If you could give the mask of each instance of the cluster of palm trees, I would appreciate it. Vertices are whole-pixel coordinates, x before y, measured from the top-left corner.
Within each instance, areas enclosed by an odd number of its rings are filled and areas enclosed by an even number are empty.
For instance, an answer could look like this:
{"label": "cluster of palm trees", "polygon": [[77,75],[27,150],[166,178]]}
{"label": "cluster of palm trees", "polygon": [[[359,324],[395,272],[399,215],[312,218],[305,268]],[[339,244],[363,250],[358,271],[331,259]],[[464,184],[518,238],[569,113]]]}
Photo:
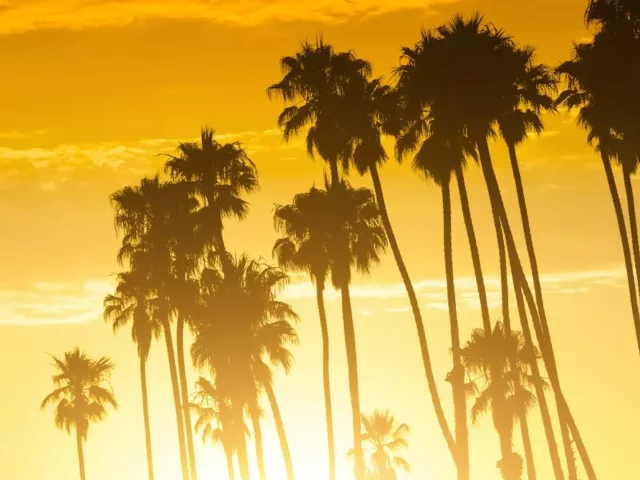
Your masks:
{"label": "cluster of palm trees", "polygon": [[[338,52],[321,40],[303,44],[295,55],[282,58],[283,78],[268,88],[269,97],[285,101],[278,121],[285,141],[304,134],[309,156],[319,155],[329,166],[324,185],[296,195],[290,204],[275,206],[274,225],[281,236],[272,249],[279,267],[245,257],[232,257],[224,243],[223,224],[228,217],[244,218],[249,210],[243,195],[258,189],[257,170],[239,143],[217,143],[212,130],[203,129],[200,143],[184,143],[166,162],[167,181],[156,176],[112,194],[116,228],[123,240],[117,259],[129,269],[119,275],[116,291],[105,299],[105,315],[116,330],[129,323],[139,356],[149,475],[153,476],[145,366],[152,340],[164,335],[169,360],[183,479],[196,480],[193,428],[206,440],[222,443],[232,480],[236,458],[242,480],[249,478],[247,436],[252,436],[261,480],[266,480],[260,423],[260,395],[265,392],[278,434],[288,479],[294,478],[291,454],[273,384],[273,368],[291,369],[292,355],[287,346],[296,342],[296,313],[276,296],[288,280],[287,271],[305,272],[315,285],[321,330],[329,480],[334,480],[336,460],[329,364],[329,340],[323,293],[328,283],[340,291],[352,416],[354,477],[358,480],[396,478],[396,468],[408,470],[409,464],[393,452],[406,446],[406,425],[397,426],[388,411],[364,416],[360,409],[357,351],[350,291],[353,272],[369,273],[388,245],[399,268],[414,319],[432,406],[460,480],[470,479],[468,422],[489,411],[501,445],[497,466],[504,480],[537,479],[527,418],[537,404],[556,480],[578,478],[578,458],[588,480],[598,478],[563,391],[545,307],[517,151],[529,134],[543,131],[542,114],[562,106],[580,109],[578,119],[601,154],[619,225],[634,320],[640,349],[640,252],[631,179],[640,158],[637,86],[640,82],[640,11],[635,0],[590,0],[585,19],[597,29],[591,43],[575,44],[573,58],[554,69],[537,62],[532,47],[518,45],[512,37],[477,15],[468,19],[456,16],[449,23],[423,33],[416,45],[405,47],[391,86],[372,76],[372,65],[351,52]],[[443,241],[453,366],[446,379],[453,391],[454,426],[446,419],[431,361],[424,323],[417,296],[388,214],[379,170],[387,159],[386,138],[395,142],[395,157],[400,161],[411,154],[413,169],[442,189]],[[117,404],[100,385],[114,368],[106,358],[95,363],[77,351],[55,362],[60,372],[53,380],[59,388],[42,403],[58,401],[56,424],[77,430],[79,455],[89,421],[102,418],[105,403]],[[501,320],[492,322],[465,180],[465,170],[474,162],[480,165],[490,201],[498,249],[502,299]],[[460,336],[457,314],[452,236],[451,182],[454,177],[474,269],[480,305],[481,325],[466,343]],[[491,158],[494,139],[502,139],[509,153],[526,247],[526,260],[518,250]],[[194,366],[210,376],[199,378],[190,396],[184,349],[185,326],[194,334],[190,352]],[[626,194],[631,243],[614,178],[612,159],[621,164]],[[353,171],[370,175],[374,190],[352,187],[346,178]],[[516,424],[523,441],[524,459],[512,448]],[[566,89],[555,98],[560,77],[566,78]],[[549,404],[549,387],[557,410],[555,422]],[[510,312],[509,291],[515,295],[516,312]],[[71,374],[71,362],[82,363],[82,371]]]}

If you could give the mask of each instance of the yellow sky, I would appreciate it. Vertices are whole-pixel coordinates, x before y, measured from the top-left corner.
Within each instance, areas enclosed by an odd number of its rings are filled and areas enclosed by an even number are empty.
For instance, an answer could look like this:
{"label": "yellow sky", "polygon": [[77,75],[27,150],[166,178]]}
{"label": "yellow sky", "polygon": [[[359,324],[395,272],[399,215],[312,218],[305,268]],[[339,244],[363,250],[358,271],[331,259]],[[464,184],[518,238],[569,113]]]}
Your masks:
{"label": "yellow sky", "polygon": [[[119,367],[112,382],[122,409],[91,429],[86,450],[88,479],[143,479],[146,470],[136,353],[127,333],[115,338],[101,319],[101,300],[112,286],[117,244],[107,195],[162,166],[156,153],[171,153],[179,140],[193,139],[205,123],[214,127],[223,139],[243,141],[260,170],[262,190],[251,197],[252,213],[244,223],[227,226],[227,243],[233,251],[268,256],[275,236],[271,223],[272,204],[289,202],[293,194],[322,181],[323,164],[307,159],[301,142],[281,143],[275,120],[282,105],[268,102],[264,89],[279,78],[279,57],[294,52],[300,41],[320,33],[338,49],[354,48],[358,55],[373,61],[376,75],[387,75],[398,62],[399,48],[417,41],[421,27],[436,26],[456,12],[483,11],[487,19],[513,33],[518,41],[537,46],[540,60],[554,64],[568,55],[572,41],[588,35],[582,19],[585,0],[514,2],[507,0],[472,0],[432,2],[414,0],[142,1],[21,0],[0,2],[0,256],[0,478],[9,480],[72,479],[78,474],[73,439],[55,429],[51,412],[38,412],[38,405],[51,386],[47,352],[59,355],[78,344],[93,355],[110,355]],[[638,360],[616,226],[602,170],[570,115],[562,113],[546,119],[546,134],[527,142],[519,151],[563,387],[601,479],[640,479],[636,452],[640,393],[636,373]],[[436,423],[421,367],[413,322],[393,259],[386,257],[370,278],[357,278],[352,291],[357,332],[363,411],[386,407],[412,427],[407,458],[414,466],[414,478],[453,479],[453,466]],[[391,164],[382,170],[391,218],[420,297],[438,379],[443,379],[450,366],[439,192],[404,166]],[[326,479],[319,329],[312,290],[303,277],[286,294],[302,318],[294,372],[276,384],[299,478]],[[157,480],[178,479],[179,467],[165,350],[160,343],[152,349],[150,364],[150,402]],[[339,468],[347,473],[350,415],[339,304],[329,292],[328,299]],[[496,252],[488,203],[478,170],[473,166],[467,176],[494,318],[499,318]],[[464,335],[481,324],[467,246],[454,194],[454,251],[461,325]],[[472,463],[475,479],[496,479],[500,448],[487,418],[471,430]],[[222,452],[197,442],[201,478],[225,473]],[[267,416],[264,422],[270,480],[282,478],[284,472],[275,434]],[[530,416],[540,479],[551,473],[538,411]],[[492,146],[498,171],[515,224],[515,195],[502,144]],[[438,383],[446,406],[451,404],[448,383]],[[352,179],[355,184],[368,185],[368,179]]]}

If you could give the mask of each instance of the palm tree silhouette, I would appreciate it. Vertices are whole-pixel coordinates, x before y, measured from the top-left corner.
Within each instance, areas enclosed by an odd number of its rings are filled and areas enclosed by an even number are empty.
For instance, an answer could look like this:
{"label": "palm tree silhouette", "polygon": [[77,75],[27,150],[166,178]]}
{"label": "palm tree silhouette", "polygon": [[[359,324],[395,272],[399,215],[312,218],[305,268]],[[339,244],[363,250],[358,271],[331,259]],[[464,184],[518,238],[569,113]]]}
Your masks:
{"label": "palm tree silhouette", "polygon": [[202,441],[205,445],[207,440],[214,444],[221,443],[224,449],[227,465],[229,480],[235,480],[233,458],[237,451],[237,436],[249,434],[246,425],[236,426],[229,400],[216,386],[204,377],[199,377],[196,383],[195,402],[190,405],[198,417],[195,424],[196,432],[200,432],[202,436]]}
{"label": "palm tree silhouette", "polygon": [[[178,155],[169,155],[165,168],[173,180],[191,186],[193,194],[201,207],[199,212],[200,224],[203,234],[208,236],[224,266],[229,263],[223,236],[223,219],[232,216],[242,220],[248,213],[248,203],[240,197],[245,193],[250,193],[258,189],[257,171],[254,165],[238,142],[222,144],[214,139],[215,131],[205,126],[201,131],[200,142],[182,142],[178,148]],[[195,459],[188,402],[187,382],[184,355],[184,323],[188,312],[184,311],[178,316],[177,327],[177,350],[181,389],[185,420],[188,427],[186,433],[192,479],[195,480]],[[182,241],[177,244],[188,243],[189,239],[183,237]]]}
{"label": "palm tree silhouette", "polygon": [[111,405],[114,409],[118,409],[118,404],[112,391],[102,385],[108,381],[114,369],[114,365],[108,357],[102,357],[97,360],[93,360],[77,348],[64,354],[64,360],[51,355],[57,373],[51,377],[56,390],[46,396],[42,402],[41,410],[52,404],[56,404],[54,416],[56,427],[66,430],[69,434],[75,429],[80,475],[81,480],[86,480],[83,445],[87,438],[90,423],[102,421],[107,415],[106,405]]}
{"label": "palm tree silhouette", "polygon": [[[243,255],[229,263],[224,271],[206,268],[202,274],[202,307],[193,324],[195,339],[191,349],[194,364],[200,368],[208,368],[215,379],[216,388],[228,395],[235,424],[243,426],[243,411],[247,408],[253,424],[259,468],[261,477],[266,476],[262,461],[259,416],[259,390],[264,383],[267,362],[276,366],[290,367],[292,360],[287,344],[297,342],[297,335],[290,322],[299,318],[288,304],[276,300],[277,289],[284,285],[288,278],[284,272]],[[238,441],[236,446],[242,480],[247,480],[249,476],[247,449],[244,439],[236,437]]]}
{"label": "palm tree silhouette", "polygon": [[493,418],[494,427],[499,434],[501,444],[502,458],[498,464],[504,480],[520,479],[522,475],[522,459],[512,451],[512,434],[514,422],[522,418],[526,418],[526,414],[536,403],[535,396],[526,388],[536,382],[529,372],[529,366],[539,355],[536,348],[526,344],[521,333],[513,331],[508,332],[501,322],[497,322],[490,337],[483,329],[475,329],[462,352],[463,363],[468,373],[474,377],[467,385],[469,392],[477,398],[471,409],[471,419],[475,424],[479,416],[490,411]]}
{"label": "palm tree silhouette", "polygon": [[316,287],[316,297],[320,322],[322,341],[323,382],[328,450],[328,466],[331,477],[335,468],[335,454],[330,377],[330,352],[328,328],[324,300],[324,290],[330,266],[329,249],[329,235],[331,231],[331,218],[328,214],[326,192],[313,188],[308,192],[295,195],[292,204],[283,206],[277,205],[274,212],[274,227],[285,236],[277,240],[273,248],[273,253],[281,266],[290,270],[308,272]]}
{"label": "palm tree silhouette", "polygon": [[162,327],[166,345],[172,385],[183,480],[189,479],[189,469],[185,437],[184,411],[181,404],[181,397],[171,329],[172,312],[177,308],[174,303],[177,283],[175,274],[176,226],[184,226],[185,221],[182,217],[194,211],[196,207],[187,184],[162,183],[157,176],[151,178],[144,178],[139,186],[123,188],[110,197],[115,211],[115,223],[116,231],[123,234],[123,243],[118,255],[119,262],[130,261],[134,270],[147,271],[152,295],[152,315]]}
{"label": "palm tree silhouette", "polygon": [[370,415],[361,415],[361,421],[364,432],[363,441],[368,445],[366,449],[371,451],[368,463],[367,479],[374,480],[397,480],[396,470],[399,469],[410,473],[411,467],[407,460],[394,454],[399,450],[408,448],[408,442],[405,437],[409,430],[409,426],[404,423],[398,425],[394,417],[389,411],[376,410]]}
{"label": "palm tree silhouette", "polygon": [[144,272],[134,270],[118,274],[118,282],[114,294],[107,295],[104,300],[104,316],[106,321],[111,321],[114,333],[131,322],[131,336],[138,349],[144,426],[148,473],[149,480],[153,480],[154,474],[149,414],[146,365],[151,345],[152,339],[160,337],[163,327],[150,315],[149,291],[146,287],[146,280]]}

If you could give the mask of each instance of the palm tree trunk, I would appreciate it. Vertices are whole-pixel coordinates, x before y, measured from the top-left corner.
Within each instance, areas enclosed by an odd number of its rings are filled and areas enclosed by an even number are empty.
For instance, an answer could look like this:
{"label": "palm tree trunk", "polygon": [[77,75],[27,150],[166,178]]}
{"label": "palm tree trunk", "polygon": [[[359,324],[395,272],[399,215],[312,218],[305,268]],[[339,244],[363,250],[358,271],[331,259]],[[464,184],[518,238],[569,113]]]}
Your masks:
{"label": "palm tree trunk", "polygon": [[499,215],[504,231],[509,255],[512,260],[511,264],[514,280],[522,290],[529,309],[531,313],[534,327],[548,374],[555,394],[562,427],[564,419],[575,441],[589,480],[595,480],[596,478],[594,470],[579,431],[561,391],[555,358],[550,337],[546,337],[542,328],[537,306],[523,270],[515,245],[514,237],[509,224],[504,204],[492,165],[486,138],[482,138],[482,141],[478,143],[483,171],[489,192],[494,214]]}
{"label": "palm tree trunk", "polygon": [[[464,179],[462,168],[458,166],[455,171],[461,203],[461,208],[469,242],[479,296],[484,329],[486,338],[492,338],[492,331],[489,314],[486,290],[483,278],[480,256],[471,215],[470,206],[466,186]],[[512,454],[511,437],[509,432],[499,431],[502,456],[506,458],[505,453]],[[506,278],[506,258],[501,258],[501,280]],[[504,252],[504,244],[502,241],[502,232],[498,223],[496,227],[498,234],[499,245],[501,245]],[[528,428],[526,428],[526,439],[523,431],[523,442],[530,445],[530,439],[528,435]],[[507,308],[507,323],[504,323],[507,336],[510,335],[510,327],[508,324],[508,306]],[[505,287],[508,292],[508,285],[502,283],[504,301]],[[515,365],[515,359],[511,359],[511,364]],[[535,480],[535,475],[529,480]],[[504,269],[502,266],[504,260]]]}
{"label": "palm tree trunk", "polygon": [[323,379],[326,421],[328,453],[329,480],[335,480],[335,452],[331,396],[330,375],[330,361],[328,328],[324,302],[324,282],[316,277],[316,292],[322,337],[323,359],[322,357],[323,369]]}
{"label": "palm tree trunk", "polygon": [[192,424],[190,415],[187,380],[186,379],[186,371],[184,355],[184,316],[180,313],[177,320],[177,352],[180,386],[181,396],[185,426],[185,433],[191,480],[197,480],[197,476],[195,456],[193,440]]}
{"label": "palm tree trunk", "polygon": [[264,461],[263,441],[258,407],[257,404],[251,406],[250,413],[253,429],[255,445],[256,459],[260,480],[266,480],[266,473]]}
{"label": "palm tree trunk", "polygon": [[[638,237],[638,232],[635,208],[635,203],[633,189],[631,179],[631,173],[625,168],[624,175],[624,181],[628,207],[629,221],[633,252],[634,259],[636,267],[636,277],[638,284],[637,286],[640,288],[640,249]],[[636,330],[638,345],[640,349],[640,324],[636,323]]]}
{"label": "palm tree trunk", "polygon": [[454,461],[458,466],[457,446],[447,422],[438,392],[432,365],[423,321],[416,294],[396,239],[387,211],[381,183],[376,166],[372,164],[369,169],[372,179],[377,202],[390,246],[409,299],[417,331],[423,364],[429,390],[438,423]]}
{"label": "palm tree trunk", "polygon": [[234,412],[235,420],[235,424],[238,431],[234,430],[235,436],[237,440],[237,456],[240,473],[240,478],[243,480],[250,480],[248,452],[245,435],[245,427],[242,403],[237,401],[232,403],[232,411]]}
{"label": "palm tree trunk", "polygon": [[152,451],[149,414],[148,403],[147,378],[146,377],[146,358],[140,357],[140,372],[142,396],[142,400],[143,416],[145,432],[145,439],[147,458],[148,476],[148,480],[154,480],[154,475]]}
{"label": "palm tree trunk", "polygon": [[353,447],[355,463],[355,480],[365,480],[365,469],[364,454],[361,439],[361,429],[360,425],[361,419],[359,393],[359,385],[357,363],[357,357],[355,331],[348,283],[345,281],[341,287],[342,307],[348,371],[350,393],[352,414],[353,440],[354,445]]}
{"label": "palm tree trunk", "polygon": [[223,446],[225,454],[226,459],[226,463],[228,474],[228,480],[235,480],[235,474],[233,460],[233,449],[225,442]]}
{"label": "palm tree trunk", "polygon": [[[542,385],[542,381],[537,364],[531,366],[534,379],[534,383],[542,417],[543,424],[556,480],[560,480],[564,478],[557,445],[552,425],[551,418]],[[493,172],[489,150],[485,139],[478,142],[478,147],[483,171],[489,194],[492,212],[494,219],[500,219],[499,192],[496,180],[494,183],[490,178],[495,178]],[[516,299],[523,332],[528,345],[533,345],[525,309],[522,300],[521,294],[518,290],[518,285],[515,279],[516,273],[513,267],[514,263],[513,257],[514,253],[510,251],[509,255],[511,262],[511,270],[514,277],[514,287],[516,291]],[[507,234],[505,230],[503,237],[503,227],[499,222],[496,226],[499,236],[499,244],[503,241]],[[505,323],[505,332],[511,332],[510,324]]]}
{"label": "palm tree trunk", "polygon": [[287,475],[287,480],[294,480],[294,473],[292,459],[284,425],[279,407],[272,384],[269,382],[265,382],[265,388],[271,408],[283,456]]}
{"label": "palm tree trunk", "polygon": [[490,337],[492,332],[486,289],[484,282],[478,246],[472,219],[467,191],[462,169],[459,165],[455,171],[455,175],[457,182],[461,205],[462,212],[469,244],[477,287],[479,296],[479,300],[485,335]]}
{"label": "palm tree trunk", "polygon": [[461,362],[461,352],[455,293],[455,287],[453,269],[451,214],[449,179],[441,184],[442,191],[444,236],[444,251],[448,304],[450,323],[453,364],[453,369],[450,375],[450,379],[453,391],[454,414],[458,460],[458,480],[469,480],[469,466],[468,433],[466,403],[464,380],[464,369]]}
{"label": "palm tree trunk", "polygon": [[[524,193],[524,189],[519,167],[515,146],[512,142],[508,142],[508,147],[511,165],[515,183],[527,250],[530,261],[536,299],[543,333],[548,341],[550,338],[550,333],[546,316],[546,312],[544,305],[537,261],[532,236],[529,218]],[[566,420],[559,410],[560,426],[567,464],[567,471],[569,480],[577,480],[577,471],[575,463],[571,441],[566,424]]]}
{"label": "palm tree trunk", "polygon": [[174,401],[174,406],[176,415],[179,449],[181,464],[183,480],[189,480],[189,474],[184,434],[184,428],[183,409],[181,408],[179,383],[176,366],[175,355],[173,345],[171,329],[168,320],[164,320],[162,323],[167,351],[169,364]]}
{"label": "palm tree trunk", "polygon": [[79,464],[80,480],[86,480],[85,467],[84,457],[83,450],[83,442],[82,435],[80,431],[76,429],[76,435],[77,451]]}
{"label": "palm tree trunk", "polygon": [[525,460],[527,471],[527,480],[536,480],[536,473],[533,453],[531,443],[530,435],[528,425],[527,416],[526,412],[521,412],[519,416],[519,420],[521,429],[521,434],[523,442],[523,447],[525,455]]}

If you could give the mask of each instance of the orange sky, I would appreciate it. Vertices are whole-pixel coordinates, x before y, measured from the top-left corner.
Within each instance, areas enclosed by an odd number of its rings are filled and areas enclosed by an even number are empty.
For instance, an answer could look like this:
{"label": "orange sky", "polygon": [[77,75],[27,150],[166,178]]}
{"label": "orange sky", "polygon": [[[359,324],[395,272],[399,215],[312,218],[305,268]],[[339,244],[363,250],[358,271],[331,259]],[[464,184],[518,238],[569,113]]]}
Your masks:
{"label": "orange sky", "polygon": [[[0,217],[0,384],[5,392],[0,399],[0,477],[8,480],[71,479],[78,475],[74,440],[55,429],[51,411],[39,412],[38,405],[50,388],[49,352],[58,355],[78,344],[93,355],[111,355],[118,367],[112,383],[122,409],[91,429],[86,450],[88,479],[143,479],[146,469],[136,352],[126,332],[115,338],[101,319],[102,298],[112,288],[117,244],[107,195],[162,166],[156,153],[172,153],[178,141],[196,137],[202,124],[210,124],[223,139],[243,141],[261,173],[262,191],[249,197],[253,212],[244,223],[227,225],[227,244],[233,252],[268,256],[275,237],[270,219],[274,203],[288,203],[294,194],[322,181],[323,164],[308,159],[300,141],[282,144],[275,121],[281,105],[266,99],[265,88],[280,78],[278,58],[294,52],[300,41],[320,33],[338,49],[354,48],[357,54],[373,62],[376,75],[387,75],[398,62],[399,47],[415,43],[422,27],[436,26],[456,12],[482,11],[488,19],[538,49],[539,59],[554,65],[569,54],[572,41],[588,35],[582,19],[585,0],[514,2],[507,0],[427,2],[420,0],[295,0],[147,1],[19,0],[0,3]],[[547,131],[519,149],[552,332],[564,388],[600,479],[640,479],[636,453],[640,391],[636,376],[638,360],[615,219],[600,163],[569,115],[562,113],[546,119]],[[413,322],[393,259],[386,257],[370,278],[357,278],[352,290],[358,343],[363,411],[386,407],[412,427],[406,458],[414,465],[414,478],[452,479],[455,471],[435,420],[422,371]],[[440,194],[408,168],[391,163],[381,171],[392,221],[421,299],[437,377],[442,380],[451,367],[444,281]],[[294,371],[276,383],[298,477],[311,480],[326,478],[319,330],[313,292],[303,277],[285,294],[302,317]],[[178,479],[179,465],[165,350],[159,343],[152,348],[150,364],[150,402],[154,453],[158,480]],[[328,293],[339,468],[347,473],[350,416],[339,303]],[[499,318],[495,239],[486,196],[477,167],[470,168],[468,184],[495,319]],[[461,326],[465,336],[481,323],[468,250],[454,193],[454,256]],[[488,417],[470,431],[474,479],[495,479],[500,450]],[[197,442],[201,479],[225,473],[222,452]],[[500,142],[492,146],[503,190],[516,223],[515,193],[506,163],[506,148]],[[548,478],[551,469],[537,410],[531,416],[539,478]],[[267,467],[273,480],[284,473],[275,433],[265,417]],[[443,380],[439,384],[445,404],[450,405],[450,387]],[[352,179],[355,184],[369,185],[368,179]]]}

